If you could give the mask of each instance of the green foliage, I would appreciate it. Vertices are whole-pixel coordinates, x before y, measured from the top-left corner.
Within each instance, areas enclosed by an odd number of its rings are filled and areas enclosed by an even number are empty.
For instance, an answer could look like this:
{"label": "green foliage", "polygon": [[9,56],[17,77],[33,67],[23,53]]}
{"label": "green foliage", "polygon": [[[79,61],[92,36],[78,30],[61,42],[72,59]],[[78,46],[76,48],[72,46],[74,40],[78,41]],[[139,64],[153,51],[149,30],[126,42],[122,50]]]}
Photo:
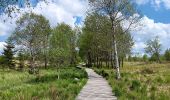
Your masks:
{"label": "green foliage", "polygon": [[0,59],[0,67],[3,67],[4,63],[4,58],[1,54]]}
{"label": "green foliage", "polygon": [[110,29],[111,22],[110,24],[108,17],[100,15],[96,13],[91,13],[93,14],[89,14],[86,18],[84,24],[85,22],[85,26],[83,28],[83,32],[81,36],[79,42],[80,40],[80,56],[86,60],[88,60],[88,62],[91,62],[90,59],[95,59],[89,56],[94,55],[96,56],[94,57],[98,56],[102,56],[102,54],[98,52],[103,51],[111,51],[111,38],[112,38],[110,34],[111,30]]}
{"label": "green foliage", "polygon": [[118,52],[119,58],[120,58],[124,57],[123,58],[127,56],[125,55],[130,55],[131,53],[132,46],[134,45],[134,42],[132,37],[130,33],[123,33],[123,31],[120,26],[119,30],[120,31],[118,32],[122,34],[117,34],[116,36],[118,48]]}
{"label": "green foliage", "polygon": [[101,75],[105,78],[108,79],[109,75],[105,70],[94,70],[98,72],[97,73]]}
{"label": "green foliage", "polygon": [[25,65],[24,66],[24,62],[25,58],[24,60],[24,54],[20,51],[18,55],[19,65],[19,67],[18,67],[20,71],[22,71]]}
{"label": "green foliage", "polygon": [[164,56],[166,61],[170,61],[170,49],[167,49],[165,52]]}
{"label": "green foliage", "polygon": [[163,77],[160,77],[160,76],[155,79],[158,83],[163,83],[165,81],[161,78]]}
{"label": "green foliage", "polygon": [[[30,61],[30,65],[31,67],[35,67],[35,60],[37,60],[41,54],[46,55],[45,57],[47,56],[48,40],[48,38],[50,34],[50,28],[49,21],[45,19],[46,18],[41,15],[37,15],[33,13],[27,13],[23,15],[16,23],[17,26],[14,33],[9,37],[9,41],[10,39],[14,44],[19,46],[20,47],[16,49],[23,50],[28,54],[29,54],[30,59],[26,59]],[[43,56],[42,58],[44,58]]]}
{"label": "green foliage", "polygon": [[158,56],[160,55],[155,53],[150,57],[150,59],[148,60],[153,61],[158,61],[159,60]]}
{"label": "green foliage", "polygon": [[113,90],[113,92],[116,94],[114,95],[119,97],[123,95],[123,92],[122,92],[120,87],[115,87]]}
{"label": "green foliage", "polygon": [[61,23],[60,25],[59,23],[57,27],[53,29],[52,34],[50,38],[50,63],[55,66],[59,66],[61,65],[65,66],[66,65],[75,64],[76,61],[75,40],[76,42],[75,37],[75,33],[70,26],[64,23]]}
{"label": "green foliage", "polygon": [[15,69],[14,55],[14,49],[13,51],[14,47],[10,42],[7,42],[7,46],[6,44],[5,46],[3,54],[2,59],[3,66],[9,67],[11,69]]}
{"label": "green foliage", "polygon": [[144,62],[148,61],[148,57],[145,53],[143,56],[143,61],[146,61]]}
{"label": "green foliage", "polygon": [[145,52],[151,55],[151,59],[149,60],[154,61],[161,62],[160,59],[161,46],[158,35],[157,37],[153,38],[155,39],[149,40],[147,41],[146,44],[147,47],[145,48]]}
{"label": "green foliage", "polygon": [[115,71],[112,69],[104,68],[104,67],[100,69],[101,68],[94,68],[94,69],[98,74],[103,75],[104,75],[103,72],[108,74],[107,79],[112,88],[113,92],[118,98],[120,100],[156,100],[154,99],[163,100],[169,100],[168,98],[170,94],[169,90],[170,90],[169,86],[169,82],[170,78],[168,74],[170,72],[169,67],[169,63],[163,64],[151,64],[143,62],[127,62],[126,61],[125,66],[127,66],[122,68],[121,78],[120,80],[116,80],[115,77]]}
{"label": "green foliage", "polygon": [[132,60],[132,56],[130,54],[128,57],[128,61],[131,62]]}
{"label": "green foliage", "polygon": [[133,90],[139,90],[141,85],[141,84],[138,80],[134,80],[133,79],[132,84],[130,88]]}
{"label": "green foliage", "polygon": [[[64,67],[66,68],[61,68],[59,69],[61,73],[59,73],[61,77],[59,78],[61,79],[57,79],[58,72],[56,72],[56,69],[41,70],[39,76],[39,77],[32,75],[31,75],[26,72],[22,72],[12,71],[9,73],[10,72],[2,72],[0,69],[0,99],[3,100],[30,100],[34,99],[43,100],[73,100],[75,99],[77,95],[85,84],[87,80],[87,73],[82,69],[78,69],[74,67]],[[4,73],[4,79],[1,78],[2,74],[3,73]],[[67,72],[70,76],[66,76]],[[75,78],[77,78],[80,80],[75,80]]]}

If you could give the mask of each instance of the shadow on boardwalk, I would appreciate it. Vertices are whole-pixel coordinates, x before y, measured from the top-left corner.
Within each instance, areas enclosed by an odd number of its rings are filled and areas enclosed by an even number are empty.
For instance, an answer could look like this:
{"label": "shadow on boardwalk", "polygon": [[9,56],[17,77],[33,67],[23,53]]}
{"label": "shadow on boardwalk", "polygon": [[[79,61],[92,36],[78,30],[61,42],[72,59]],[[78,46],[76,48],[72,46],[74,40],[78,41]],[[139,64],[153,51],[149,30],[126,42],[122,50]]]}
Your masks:
{"label": "shadow on boardwalk", "polygon": [[88,78],[89,78],[87,83],[83,88],[77,97],[76,100],[117,100],[117,98],[113,95],[111,87],[110,87],[105,79],[101,76],[97,74],[91,69],[86,68],[86,72],[88,73]]}

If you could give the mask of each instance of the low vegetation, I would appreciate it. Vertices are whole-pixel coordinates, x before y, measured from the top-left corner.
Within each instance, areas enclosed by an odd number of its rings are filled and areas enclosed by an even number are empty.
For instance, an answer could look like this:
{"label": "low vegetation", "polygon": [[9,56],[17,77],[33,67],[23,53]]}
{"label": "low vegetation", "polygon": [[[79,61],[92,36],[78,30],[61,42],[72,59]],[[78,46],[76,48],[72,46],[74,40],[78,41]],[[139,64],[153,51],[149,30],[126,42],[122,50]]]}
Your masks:
{"label": "low vegetation", "polygon": [[99,68],[94,68],[97,73],[103,76],[107,79],[109,83],[112,87],[113,91],[118,98],[119,100],[123,100],[127,99],[132,100],[169,100],[170,96],[170,63],[161,63],[163,64],[151,63],[153,64],[148,63],[148,64],[140,62],[126,62],[125,65],[125,67],[121,68],[122,71],[121,76],[122,74],[121,80],[117,80],[116,81],[115,76],[116,78],[114,70],[111,70],[107,68],[103,68],[97,69]]}
{"label": "low vegetation", "polygon": [[80,91],[81,89],[85,84],[87,80],[87,74],[83,69],[79,69],[74,67],[65,67],[57,70],[56,69],[45,69],[47,70],[41,69],[39,74],[35,76],[36,75],[32,75],[27,72],[20,72],[12,70],[8,70],[4,71],[0,70],[0,100],[74,100],[76,96]]}

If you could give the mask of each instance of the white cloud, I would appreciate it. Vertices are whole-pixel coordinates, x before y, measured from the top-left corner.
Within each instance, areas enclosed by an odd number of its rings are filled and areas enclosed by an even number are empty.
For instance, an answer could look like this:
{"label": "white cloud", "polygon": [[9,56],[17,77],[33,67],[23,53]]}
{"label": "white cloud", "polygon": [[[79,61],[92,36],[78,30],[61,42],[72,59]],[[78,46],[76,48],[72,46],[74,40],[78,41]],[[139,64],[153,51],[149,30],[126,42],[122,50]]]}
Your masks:
{"label": "white cloud", "polygon": [[34,8],[33,12],[35,13],[44,15],[48,20],[49,18],[52,27],[56,26],[58,22],[59,23],[64,22],[72,26],[72,27],[74,26],[74,22],[75,22],[74,16],[82,16],[84,19],[86,11],[87,10],[88,2],[80,0],[73,0],[75,1],[67,0],[56,0],[54,4],[54,2],[49,2],[47,6],[46,3],[42,2],[38,4],[36,8]]}
{"label": "white cloud", "polygon": [[[39,2],[36,7],[32,8],[32,10],[29,9],[31,8],[24,8],[19,11],[21,11],[20,13],[16,13],[12,14],[13,18],[12,19],[8,17],[8,16],[4,14],[0,15],[0,36],[1,40],[0,41],[5,41],[5,39],[2,39],[8,37],[14,30],[16,26],[15,22],[16,22],[17,19],[21,17],[21,15],[25,12],[32,11],[37,14],[41,14],[47,18],[50,22],[51,27],[55,27],[57,24],[58,23],[65,22],[67,24],[71,25],[73,27],[76,20],[74,17],[74,16],[78,16],[83,18],[84,19],[86,15],[85,15],[88,5],[88,4],[87,0],[73,0],[75,1],[69,0],[47,0],[50,2],[46,3],[42,2],[44,1]],[[5,42],[0,42],[0,51],[1,53],[4,47]],[[17,8],[19,7],[17,6],[16,6]],[[5,19],[5,23],[4,21]],[[51,2],[52,1],[54,2]]]}
{"label": "white cloud", "polygon": [[147,3],[151,0],[134,0],[137,4],[142,5]]}
{"label": "white cloud", "polygon": [[139,5],[143,5],[149,3],[150,4],[157,10],[162,6],[166,8],[166,9],[170,9],[170,0],[133,0]]}
{"label": "white cloud", "polygon": [[170,24],[159,23],[155,23],[154,20],[150,19],[146,16],[144,16],[141,21],[143,21],[140,23],[143,23],[143,27],[139,30],[133,31],[132,33],[134,37],[135,41],[135,43],[134,50],[132,51],[140,52],[144,52],[145,42],[150,39],[154,38],[155,36],[159,36],[161,44],[162,44],[162,49],[164,50],[168,48],[170,48],[170,44],[169,46],[170,40],[170,32],[169,27],[170,29]]}
{"label": "white cloud", "polygon": [[5,44],[6,46],[6,43],[4,42],[0,42],[0,52],[2,52],[4,47]]}
{"label": "white cloud", "polygon": [[6,14],[5,16],[4,14],[0,16],[0,36],[5,36],[6,34],[10,34],[15,28],[15,24],[13,24],[16,19],[11,20],[9,17],[9,20],[5,20],[8,18]]}
{"label": "white cloud", "polygon": [[167,9],[170,9],[170,0],[162,0],[164,4]]}
{"label": "white cloud", "polygon": [[[47,18],[50,22],[50,24],[53,28],[54,27],[58,24],[57,23],[65,22],[67,24],[72,25],[70,26],[74,27],[74,23],[76,19],[75,20],[74,16],[79,16],[85,18],[85,14],[87,9],[88,4],[87,0],[73,0],[75,1],[67,0],[49,0],[49,2],[48,4],[43,2],[44,1],[39,2],[36,7],[32,8],[32,11],[37,14],[41,14]],[[0,36],[10,35],[9,34],[14,30],[16,25],[15,24],[16,19],[20,17],[24,12],[26,12],[31,11],[27,8],[23,8],[25,9],[21,9],[21,13],[13,14],[13,16],[17,16],[18,17],[14,18],[11,20],[4,23],[4,19],[8,19],[7,15],[3,14],[4,15],[0,15]],[[12,22],[13,24],[10,23]]]}

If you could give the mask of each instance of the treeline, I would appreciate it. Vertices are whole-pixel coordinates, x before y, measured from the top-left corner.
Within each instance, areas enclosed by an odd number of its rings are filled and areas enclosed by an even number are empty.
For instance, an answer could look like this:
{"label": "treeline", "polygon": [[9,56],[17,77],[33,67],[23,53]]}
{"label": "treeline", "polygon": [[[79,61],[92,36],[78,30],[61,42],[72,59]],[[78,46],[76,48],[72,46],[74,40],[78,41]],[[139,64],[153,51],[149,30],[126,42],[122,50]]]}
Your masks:
{"label": "treeline", "polygon": [[[79,41],[80,41],[79,48],[80,46],[80,54],[81,58],[86,61],[88,67],[93,67],[91,66],[100,67],[105,66],[109,68],[115,68],[114,60],[113,55],[114,55],[113,42],[113,38],[111,33],[112,31],[110,25],[111,27],[111,24],[110,19],[106,16],[101,15],[97,13],[92,13],[87,16],[85,20],[83,29],[82,30],[82,34]],[[126,56],[131,54],[131,49],[134,43],[131,34],[128,32],[124,32],[121,26],[120,26],[116,28],[116,32],[120,34],[117,34],[116,37],[117,45],[119,60],[119,65],[123,66],[123,62],[126,57]]]}
{"label": "treeline", "polygon": [[146,44],[146,47],[144,48],[145,50],[145,54],[143,56],[139,55],[136,55],[132,57],[133,56],[128,56],[127,61],[138,61],[151,62],[155,62],[159,63],[163,62],[167,61],[166,62],[170,61],[170,49],[168,49],[163,52],[162,51],[162,44],[161,44],[158,36],[155,37],[151,39],[147,40],[145,44]]}
{"label": "treeline", "polygon": [[[159,62],[157,59],[157,57],[155,55],[149,56],[146,54],[142,55],[144,56],[135,55],[137,56],[129,56],[124,60],[131,62]],[[164,53],[160,55],[160,61],[163,62],[169,62],[170,60],[170,49],[167,49]]]}
{"label": "treeline", "polygon": [[[89,67],[93,65],[92,64],[98,67],[102,66],[102,63],[105,62],[106,66],[110,67],[109,61],[111,63],[111,67],[116,69],[116,78],[119,79],[121,78],[120,69],[120,62],[123,62],[124,57],[129,53],[131,48],[133,44],[132,40],[132,36],[129,33],[130,30],[135,28],[133,27],[137,26],[137,24],[140,18],[140,15],[130,0],[88,0],[89,2],[89,11],[88,9],[89,17],[88,15],[85,21],[85,25],[83,31],[84,36],[80,38],[85,38],[80,40],[86,42],[81,42],[80,51],[82,57],[83,55],[86,59]],[[85,39],[88,38],[87,40]],[[89,44],[90,46],[87,45]]]}
{"label": "treeline", "polygon": [[28,13],[24,15],[16,22],[17,26],[15,30],[8,39],[5,46],[3,53],[0,59],[1,66],[4,68],[17,69],[22,70],[25,68],[29,68],[29,69],[31,73],[35,73],[37,69],[41,66],[45,68],[48,68],[48,66],[58,67],[75,65],[77,60],[77,53],[75,49],[77,45],[77,40],[76,29],[72,29],[68,24],[62,23],[58,24],[57,27],[53,28],[54,29],[51,28],[48,20],[44,17],[41,15],[37,15],[33,13]]}

